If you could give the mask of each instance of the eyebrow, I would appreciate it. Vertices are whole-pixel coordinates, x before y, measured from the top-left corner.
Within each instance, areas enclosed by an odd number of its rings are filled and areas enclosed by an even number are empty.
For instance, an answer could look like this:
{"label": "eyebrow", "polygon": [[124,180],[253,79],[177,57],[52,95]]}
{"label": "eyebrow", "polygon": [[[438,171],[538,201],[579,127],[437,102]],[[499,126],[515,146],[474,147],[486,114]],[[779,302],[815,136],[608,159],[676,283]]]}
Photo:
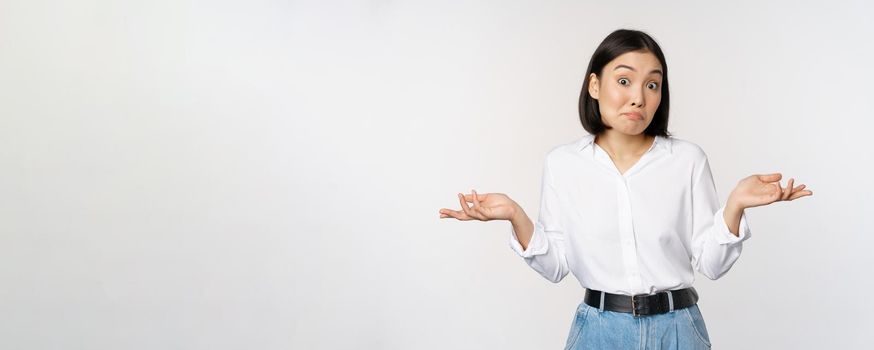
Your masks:
{"label": "eyebrow", "polygon": [[[618,66],[614,68],[614,71],[620,68],[626,68],[636,72],[637,71],[633,68],[629,66],[625,65],[618,65]],[[652,69],[654,70],[650,71],[650,74],[655,73],[662,75],[663,75],[663,72],[659,69]]]}

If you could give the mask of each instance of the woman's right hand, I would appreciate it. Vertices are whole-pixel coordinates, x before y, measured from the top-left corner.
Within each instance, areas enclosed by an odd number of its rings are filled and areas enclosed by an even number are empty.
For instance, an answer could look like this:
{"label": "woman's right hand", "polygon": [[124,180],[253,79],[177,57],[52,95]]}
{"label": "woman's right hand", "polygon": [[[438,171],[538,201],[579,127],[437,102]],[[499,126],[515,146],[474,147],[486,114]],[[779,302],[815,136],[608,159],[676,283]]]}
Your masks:
{"label": "woman's right hand", "polygon": [[[452,217],[456,219],[464,221],[477,219],[481,221],[498,220],[511,220],[517,211],[518,205],[517,203],[504,194],[500,193],[477,194],[475,190],[472,190],[472,194],[458,194],[461,210],[440,209],[440,218],[447,218]],[[468,207],[467,201],[473,203],[473,207]]]}

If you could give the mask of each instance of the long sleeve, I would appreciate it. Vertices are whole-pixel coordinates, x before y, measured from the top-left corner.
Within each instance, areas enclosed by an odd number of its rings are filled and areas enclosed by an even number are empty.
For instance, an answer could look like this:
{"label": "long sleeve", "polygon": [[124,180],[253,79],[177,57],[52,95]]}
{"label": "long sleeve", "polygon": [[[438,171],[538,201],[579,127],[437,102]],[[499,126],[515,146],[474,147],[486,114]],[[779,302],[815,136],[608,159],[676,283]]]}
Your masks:
{"label": "long sleeve", "polygon": [[741,254],[743,246],[742,242],[751,237],[745,213],[742,213],[739,228],[739,237],[730,232],[723,216],[725,205],[719,208],[719,202],[709,163],[705,154],[702,162],[696,168],[695,174],[697,174],[692,187],[692,208],[693,212],[692,223],[693,228],[692,237],[692,266],[699,272],[714,281],[727,273]]}
{"label": "long sleeve", "polygon": [[551,282],[558,283],[568,274],[569,270],[565,254],[564,229],[559,221],[560,209],[556,190],[549,166],[549,157],[547,156],[544,166],[541,187],[541,198],[539,215],[537,220],[534,224],[534,232],[526,250],[523,249],[511,224],[510,235],[510,246],[516,253],[522,257],[529,266]]}

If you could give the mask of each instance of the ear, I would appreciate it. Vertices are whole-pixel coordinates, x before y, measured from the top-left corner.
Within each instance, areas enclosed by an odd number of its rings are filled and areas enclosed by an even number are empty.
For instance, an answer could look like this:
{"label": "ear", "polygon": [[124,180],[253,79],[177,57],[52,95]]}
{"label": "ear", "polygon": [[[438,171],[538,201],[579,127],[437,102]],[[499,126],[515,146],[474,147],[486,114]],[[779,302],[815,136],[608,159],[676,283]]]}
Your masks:
{"label": "ear", "polygon": [[593,99],[598,100],[599,98],[599,85],[600,83],[598,78],[596,74],[595,73],[591,73],[589,77],[588,91],[590,95]]}

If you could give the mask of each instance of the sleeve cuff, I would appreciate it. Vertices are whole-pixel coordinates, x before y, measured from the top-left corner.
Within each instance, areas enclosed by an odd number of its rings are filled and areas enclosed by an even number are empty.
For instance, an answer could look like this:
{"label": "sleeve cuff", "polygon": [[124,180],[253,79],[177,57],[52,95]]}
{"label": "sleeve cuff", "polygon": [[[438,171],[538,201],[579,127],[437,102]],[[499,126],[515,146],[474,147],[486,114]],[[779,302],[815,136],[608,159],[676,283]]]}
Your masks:
{"label": "sleeve cuff", "polygon": [[742,213],[739,226],[739,236],[735,236],[729,229],[724,217],[725,205],[714,214],[714,222],[718,222],[716,231],[716,239],[717,243],[730,245],[739,244],[751,237],[751,233],[744,210]]}
{"label": "sleeve cuff", "polygon": [[541,255],[546,253],[548,249],[547,241],[543,239],[543,235],[538,227],[539,223],[536,223],[535,229],[531,239],[526,250],[523,249],[512,226],[511,226],[509,231],[510,239],[510,247],[520,256],[524,258],[530,258],[536,255]]}

